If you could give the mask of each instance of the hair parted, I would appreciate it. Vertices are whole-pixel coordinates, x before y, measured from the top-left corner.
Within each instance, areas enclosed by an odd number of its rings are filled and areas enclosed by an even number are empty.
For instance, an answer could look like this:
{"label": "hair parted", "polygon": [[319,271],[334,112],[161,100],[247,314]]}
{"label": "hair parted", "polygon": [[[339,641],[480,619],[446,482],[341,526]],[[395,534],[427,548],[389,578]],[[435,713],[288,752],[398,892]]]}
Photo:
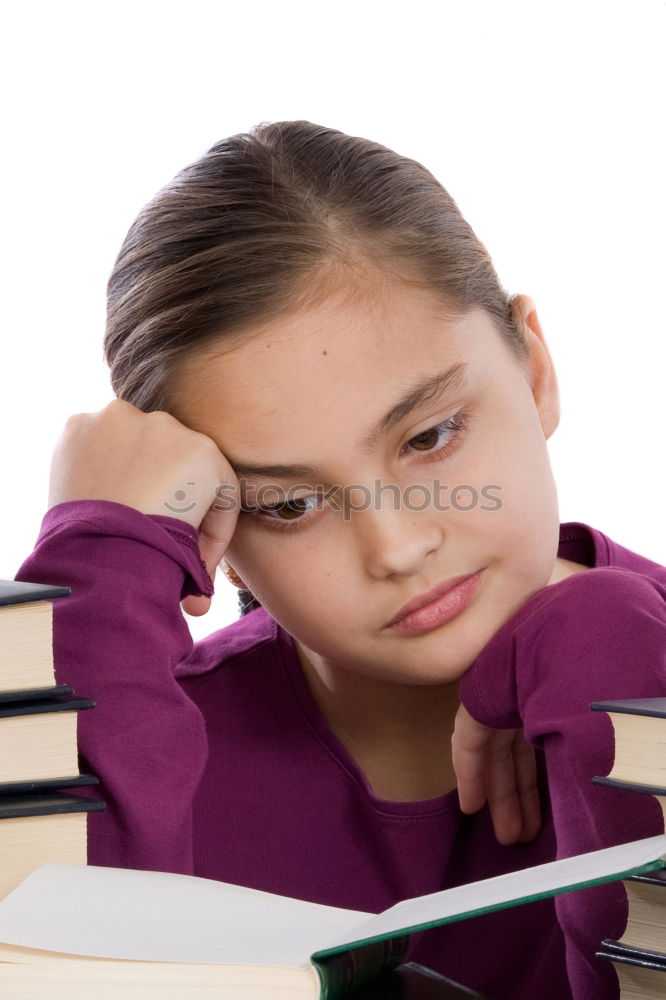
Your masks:
{"label": "hair parted", "polygon": [[[115,394],[145,411],[174,410],[170,392],[178,376],[199,350],[214,343],[236,345],[255,328],[317,301],[332,284],[362,287],[365,270],[378,267],[389,278],[414,284],[434,294],[454,317],[478,306],[488,312],[506,345],[520,361],[528,356],[527,346],[511,315],[512,296],[501,286],[490,257],[444,187],[423,165],[375,142],[302,120],[262,123],[216,143],[203,156],[183,169],[142,208],[125,237],[108,282],[104,350]],[[241,614],[260,604],[243,590],[239,599]]]}

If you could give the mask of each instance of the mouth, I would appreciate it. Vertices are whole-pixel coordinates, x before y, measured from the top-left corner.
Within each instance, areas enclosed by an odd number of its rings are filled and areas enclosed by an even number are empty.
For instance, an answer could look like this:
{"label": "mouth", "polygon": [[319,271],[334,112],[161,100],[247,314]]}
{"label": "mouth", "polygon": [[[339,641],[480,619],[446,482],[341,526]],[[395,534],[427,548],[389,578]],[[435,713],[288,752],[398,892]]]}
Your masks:
{"label": "mouth", "polygon": [[394,631],[407,632],[419,632],[428,631],[450,620],[465,609],[471,601],[477,589],[482,570],[475,573],[451,578],[440,583],[430,590],[407,602],[384,627]]}

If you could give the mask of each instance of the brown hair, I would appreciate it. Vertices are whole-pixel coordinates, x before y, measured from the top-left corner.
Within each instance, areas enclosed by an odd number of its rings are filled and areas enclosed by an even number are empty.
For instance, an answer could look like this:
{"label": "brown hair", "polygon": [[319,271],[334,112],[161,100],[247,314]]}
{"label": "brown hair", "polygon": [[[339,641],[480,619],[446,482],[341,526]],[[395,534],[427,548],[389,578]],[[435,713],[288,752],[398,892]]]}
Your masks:
{"label": "brown hair", "polygon": [[[489,314],[503,340],[519,361],[528,358],[527,345],[511,318],[511,296],[501,287],[490,257],[443,186],[423,165],[369,140],[301,120],[265,123],[220,141],[196,161],[183,169],[141,210],[123,242],[108,283],[104,348],[115,394],[145,411],[175,409],[169,389],[200,348],[222,341],[235,345],[254,328],[313,302],[343,274],[352,289],[369,266],[432,292],[454,316],[478,306]],[[241,612],[251,609],[241,591]]]}

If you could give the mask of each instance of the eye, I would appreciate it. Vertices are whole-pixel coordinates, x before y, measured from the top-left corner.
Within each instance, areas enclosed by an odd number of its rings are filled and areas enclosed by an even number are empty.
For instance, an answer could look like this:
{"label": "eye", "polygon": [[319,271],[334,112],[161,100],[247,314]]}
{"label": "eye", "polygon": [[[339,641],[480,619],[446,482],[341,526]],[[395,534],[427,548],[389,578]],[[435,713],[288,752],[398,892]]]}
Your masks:
{"label": "eye", "polygon": [[441,437],[446,429],[438,425],[423,432],[408,442],[413,448],[415,443],[419,444],[417,450],[429,451],[435,448],[440,442]]}
{"label": "eye", "polygon": [[280,504],[275,504],[260,508],[264,514],[271,513],[278,513],[288,516],[279,518],[289,521],[295,520],[311,509],[307,505],[307,501],[313,500],[317,500],[317,496],[308,496],[300,498],[293,499]]}
{"label": "eye", "polygon": [[[321,508],[327,502],[324,492],[315,493],[269,505],[255,505],[245,504],[241,506],[241,514],[248,517],[269,530],[295,532],[306,528],[314,516],[313,512]],[[459,441],[468,429],[470,420],[469,415],[461,411],[450,418],[426,430],[408,441],[405,447],[410,446],[413,450],[410,454],[421,454],[425,462],[441,460],[457,447]]]}
{"label": "eye", "polygon": [[[411,439],[407,444],[419,452],[425,455],[425,461],[431,461],[438,460],[442,458],[456,447],[460,439],[468,428],[469,424],[468,414],[460,412],[452,417],[428,429]],[[445,436],[445,444],[441,443]]]}
{"label": "eye", "polygon": [[309,521],[309,515],[322,501],[321,494],[313,494],[266,506],[256,506],[246,505],[241,507],[241,512],[261,521],[270,529],[295,531]]}

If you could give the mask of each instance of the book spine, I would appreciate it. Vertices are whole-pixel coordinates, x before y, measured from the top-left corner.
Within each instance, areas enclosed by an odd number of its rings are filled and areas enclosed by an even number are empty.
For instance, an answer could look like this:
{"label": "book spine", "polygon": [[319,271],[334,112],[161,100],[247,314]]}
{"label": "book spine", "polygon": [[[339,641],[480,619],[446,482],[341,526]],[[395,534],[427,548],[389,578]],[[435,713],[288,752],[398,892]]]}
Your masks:
{"label": "book spine", "polygon": [[409,942],[409,934],[354,948],[323,958],[313,959],[313,964],[319,974],[321,982],[320,1000],[346,1000],[353,997],[362,989],[370,984],[381,974],[396,969],[402,962],[407,953]]}

